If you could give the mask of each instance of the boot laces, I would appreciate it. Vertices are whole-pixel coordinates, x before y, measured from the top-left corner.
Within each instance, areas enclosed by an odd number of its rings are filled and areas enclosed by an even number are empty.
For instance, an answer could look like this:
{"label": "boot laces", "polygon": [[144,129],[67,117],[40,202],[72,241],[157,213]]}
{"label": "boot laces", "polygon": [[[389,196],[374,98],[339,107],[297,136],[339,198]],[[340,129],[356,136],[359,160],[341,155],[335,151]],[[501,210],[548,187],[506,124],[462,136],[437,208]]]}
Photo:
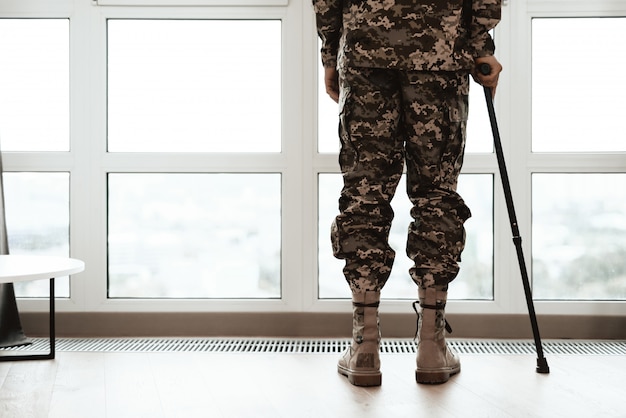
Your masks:
{"label": "boot laces", "polygon": [[[419,331],[419,322],[420,314],[417,306],[421,306],[424,309],[442,310],[445,308],[445,304],[438,304],[434,305],[422,304],[418,301],[413,301],[412,306],[417,316],[416,329],[413,341],[417,340],[418,335]],[[446,331],[450,334],[452,333],[452,329],[446,318],[444,316],[445,327]]]}
{"label": "boot laces", "polygon": [[378,306],[379,308],[380,302],[376,302],[367,304],[365,303],[353,302],[353,306],[358,307],[362,307],[364,308],[368,307],[372,307],[377,308]]}

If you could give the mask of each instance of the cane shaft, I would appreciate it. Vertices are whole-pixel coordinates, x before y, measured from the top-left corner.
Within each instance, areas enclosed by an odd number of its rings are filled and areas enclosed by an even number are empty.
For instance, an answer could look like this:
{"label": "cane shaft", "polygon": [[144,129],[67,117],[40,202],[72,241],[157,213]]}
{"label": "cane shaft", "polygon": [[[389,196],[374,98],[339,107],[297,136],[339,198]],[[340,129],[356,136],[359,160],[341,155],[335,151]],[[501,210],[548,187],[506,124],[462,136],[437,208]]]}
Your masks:
{"label": "cane shaft", "polygon": [[485,86],[484,91],[494,140],[494,144],[508,213],[513,237],[513,241],[516,249],[530,320],[537,353],[537,373],[549,373],[549,368],[543,352],[542,346],[529,280],[528,273],[522,247],[522,240],[520,234],[516,215],[503,151],[498,127],[493,102],[492,90]]}

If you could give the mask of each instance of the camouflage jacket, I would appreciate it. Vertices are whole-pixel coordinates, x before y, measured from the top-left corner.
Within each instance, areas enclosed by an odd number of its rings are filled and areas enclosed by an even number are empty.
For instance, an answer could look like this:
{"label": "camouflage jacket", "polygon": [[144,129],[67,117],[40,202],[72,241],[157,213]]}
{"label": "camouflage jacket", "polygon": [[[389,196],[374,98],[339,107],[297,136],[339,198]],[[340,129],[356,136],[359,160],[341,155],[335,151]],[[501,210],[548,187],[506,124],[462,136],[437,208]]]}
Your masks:
{"label": "camouflage jacket", "polygon": [[[469,0],[472,11],[464,10],[464,0],[317,0],[313,0],[318,33],[322,42],[322,61],[325,67],[349,65],[359,67],[394,68],[408,70],[451,71],[471,68],[475,57],[493,55],[495,48],[494,43],[489,33],[499,22],[501,13],[501,0]],[[465,9],[469,8],[469,2],[465,4]]]}

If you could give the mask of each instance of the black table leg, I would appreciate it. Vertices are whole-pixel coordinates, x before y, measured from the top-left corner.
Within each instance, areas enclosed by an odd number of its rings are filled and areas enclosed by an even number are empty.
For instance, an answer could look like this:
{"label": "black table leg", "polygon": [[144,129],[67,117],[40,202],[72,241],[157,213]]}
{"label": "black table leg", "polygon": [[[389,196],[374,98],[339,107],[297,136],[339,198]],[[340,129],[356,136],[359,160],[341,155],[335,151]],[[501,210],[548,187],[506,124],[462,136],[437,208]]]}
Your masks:
{"label": "black table leg", "polygon": [[[50,351],[46,354],[34,354],[20,355],[4,354],[0,356],[0,362],[5,361],[43,360],[54,359],[56,352],[55,336],[56,332],[55,325],[55,278],[50,278],[49,305],[49,324],[50,346]],[[5,353],[10,353],[10,350],[6,350]]]}

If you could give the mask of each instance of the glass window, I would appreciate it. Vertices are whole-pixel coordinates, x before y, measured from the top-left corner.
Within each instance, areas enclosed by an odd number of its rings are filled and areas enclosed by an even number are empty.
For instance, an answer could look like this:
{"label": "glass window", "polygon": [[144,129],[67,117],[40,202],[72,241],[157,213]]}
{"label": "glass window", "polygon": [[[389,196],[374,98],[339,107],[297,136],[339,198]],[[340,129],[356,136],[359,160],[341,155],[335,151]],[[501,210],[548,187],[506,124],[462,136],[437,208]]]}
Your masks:
{"label": "glass window", "polygon": [[0,19],[0,135],[3,151],[69,151],[69,90],[69,21],[65,19]]}
{"label": "glass window", "polygon": [[108,295],[112,298],[277,298],[281,296],[281,176],[277,174],[127,174],[117,173],[108,175],[109,202],[108,219]]}
{"label": "glass window", "polygon": [[281,152],[281,21],[275,20],[108,20],[108,150],[115,152]]}
{"label": "glass window", "polygon": [[[467,240],[459,275],[450,287],[450,299],[493,299],[493,221],[493,176],[489,174],[463,174],[459,181],[459,192],[472,210],[472,217],[466,223]],[[330,240],[330,227],[334,218],[338,212],[338,199],[342,184],[341,174],[319,174],[319,214],[318,259],[319,293],[320,298],[350,298],[350,292],[342,272],[344,261],[333,258]],[[404,177],[392,202],[395,217],[390,234],[390,244],[397,254],[391,276],[384,288],[384,298],[413,299],[417,296],[415,284],[411,280],[408,272],[412,263],[405,254],[407,228],[411,220],[409,211],[411,205],[404,191],[406,189]]]}
{"label": "glass window", "polygon": [[485,99],[484,91],[483,87],[473,81],[470,81],[469,112],[467,127],[467,134],[466,153],[493,153],[493,139],[488,112]]}
{"label": "glass window", "polygon": [[338,133],[339,119],[338,108],[338,104],[331,99],[326,92],[324,81],[324,69],[321,63],[321,59],[318,54],[318,114],[318,152],[323,153],[335,153],[339,152],[340,145]]}
{"label": "glass window", "polygon": [[626,65],[626,50],[623,46],[623,40],[626,35],[626,18],[536,18],[532,23],[532,151],[537,152],[603,152],[626,151],[626,142],[623,137],[624,99],[626,95],[626,82],[622,72]]}
{"label": "glass window", "polygon": [[[10,254],[19,254],[61,256],[69,256],[69,173],[25,173],[5,172],[3,176],[4,184],[5,212]],[[49,293],[49,284],[45,281],[15,283],[16,296],[21,297],[47,297]],[[60,297],[69,297],[69,281],[67,277],[61,277],[55,279],[55,296]]]}
{"label": "glass window", "polygon": [[533,292],[535,299],[570,300],[626,300],[626,174],[533,174],[532,179],[533,194],[532,199],[532,254]]}

